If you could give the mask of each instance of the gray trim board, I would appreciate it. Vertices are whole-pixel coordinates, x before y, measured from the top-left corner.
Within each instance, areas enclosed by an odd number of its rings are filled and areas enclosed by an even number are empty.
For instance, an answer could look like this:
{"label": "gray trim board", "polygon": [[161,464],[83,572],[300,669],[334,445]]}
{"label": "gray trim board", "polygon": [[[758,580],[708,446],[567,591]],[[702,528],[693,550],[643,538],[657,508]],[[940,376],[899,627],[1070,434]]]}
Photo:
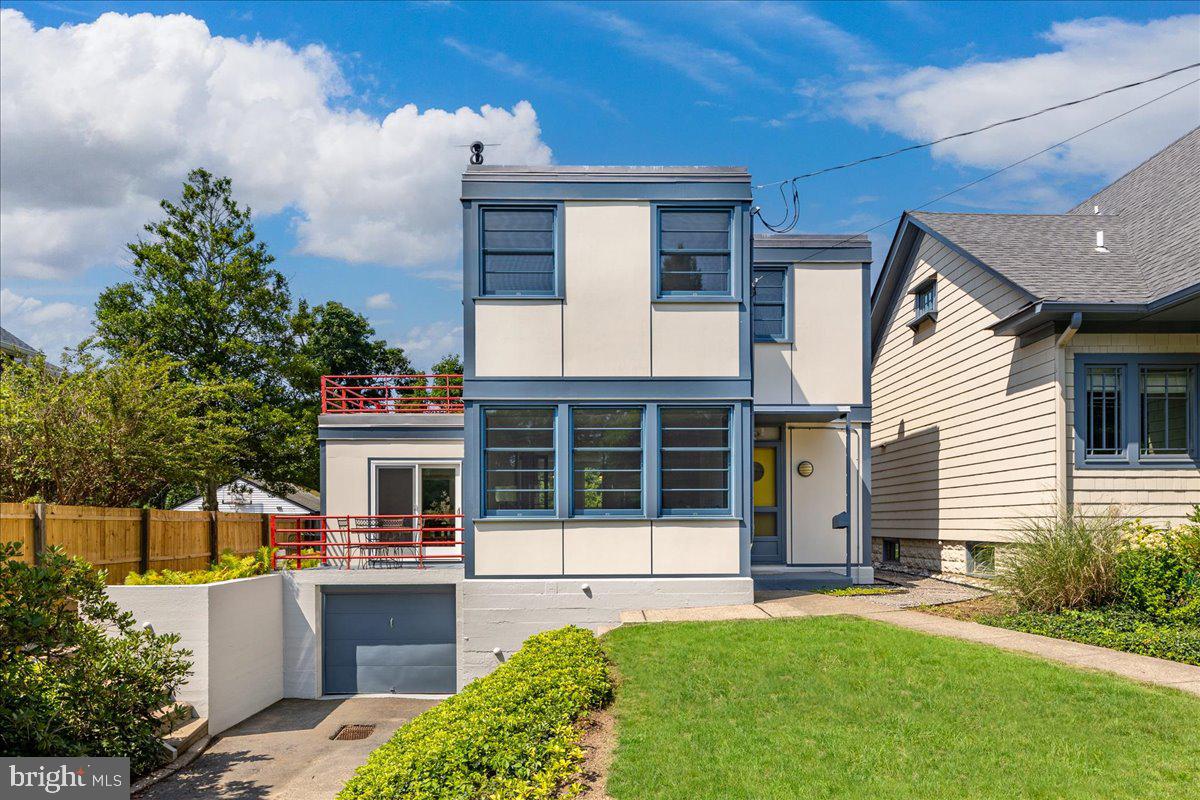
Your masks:
{"label": "gray trim board", "polygon": [[752,382],[750,378],[527,378],[478,378],[464,381],[464,400],[472,401],[626,400],[630,401],[667,400],[749,400],[752,396]]}

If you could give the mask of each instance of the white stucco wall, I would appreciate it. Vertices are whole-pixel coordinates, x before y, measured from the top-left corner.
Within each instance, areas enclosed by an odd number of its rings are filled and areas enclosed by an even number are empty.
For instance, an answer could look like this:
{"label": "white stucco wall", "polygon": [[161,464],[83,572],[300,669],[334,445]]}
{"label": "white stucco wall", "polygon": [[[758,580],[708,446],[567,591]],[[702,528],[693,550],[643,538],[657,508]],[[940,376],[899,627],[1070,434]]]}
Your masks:
{"label": "white stucco wall", "polygon": [[150,624],[157,633],[179,633],[180,647],[192,650],[192,675],[178,693],[178,700],[191,703],[200,715],[208,717],[209,734],[218,733],[283,698],[283,580],[280,573],[211,584],[188,586],[108,586],[109,596],[141,624]]}
{"label": "white stucco wall", "polygon": [[833,405],[864,403],[863,358],[863,319],[868,310],[864,308],[862,265],[854,263],[794,265],[790,270],[789,312],[792,341],[784,343],[754,343],[754,400],[759,405]]}
{"label": "white stucco wall", "polygon": [[324,490],[327,515],[361,515],[374,513],[370,505],[371,474],[372,464],[385,460],[400,462],[459,465],[463,458],[464,447],[462,439],[390,439],[386,440],[354,440],[328,441],[325,445],[325,483]]}

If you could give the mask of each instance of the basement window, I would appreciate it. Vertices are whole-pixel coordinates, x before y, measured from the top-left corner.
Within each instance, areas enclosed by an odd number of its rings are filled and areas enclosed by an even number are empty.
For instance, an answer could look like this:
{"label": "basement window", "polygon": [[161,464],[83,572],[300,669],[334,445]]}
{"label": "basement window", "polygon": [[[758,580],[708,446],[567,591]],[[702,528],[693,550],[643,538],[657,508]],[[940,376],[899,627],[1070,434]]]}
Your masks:
{"label": "basement window", "polygon": [[976,542],[969,542],[967,546],[967,573],[971,575],[990,576],[995,575],[995,547],[994,543]]}
{"label": "basement window", "polygon": [[885,563],[900,563],[900,544],[898,539],[891,538],[883,539],[882,546],[882,561]]}

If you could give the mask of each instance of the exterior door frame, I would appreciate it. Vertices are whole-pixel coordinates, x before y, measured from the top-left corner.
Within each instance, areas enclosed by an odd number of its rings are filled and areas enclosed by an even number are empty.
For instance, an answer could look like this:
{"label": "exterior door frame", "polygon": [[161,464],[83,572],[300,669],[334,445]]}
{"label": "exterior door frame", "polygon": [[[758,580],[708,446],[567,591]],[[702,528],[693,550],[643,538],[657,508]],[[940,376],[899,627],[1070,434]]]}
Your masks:
{"label": "exterior door frame", "polygon": [[[767,448],[774,450],[775,458],[775,495],[776,505],[772,507],[761,507],[753,505],[753,480],[751,494],[751,517],[752,537],[751,562],[761,564],[782,564],[786,563],[788,541],[786,520],[787,500],[786,486],[783,482],[785,475],[784,449],[785,444],[783,440],[753,440],[752,449]],[[762,537],[769,541],[774,540],[776,551],[774,555],[767,556],[754,554],[757,539],[753,534],[753,527],[755,519],[759,513],[774,513],[776,518],[776,535],[772,537]],[[780,426],[782,436],[783,427]]]}
{"label": "exterior door frame", "polygon": [[[462,514],[462,461],[457,459],[418,459],[369,458],[367,463],[370,473],[368,483],[368,504],[369,514],[374,515],[378,514],[378,477],[380,469],[395,468],[411,468],[413,472],[413,514],[422,514],[420,507],[423,469],[454,469],[454,500],[453,504],[454,514]],[[461,554],[463,545],[455,545],[452,552]]]}

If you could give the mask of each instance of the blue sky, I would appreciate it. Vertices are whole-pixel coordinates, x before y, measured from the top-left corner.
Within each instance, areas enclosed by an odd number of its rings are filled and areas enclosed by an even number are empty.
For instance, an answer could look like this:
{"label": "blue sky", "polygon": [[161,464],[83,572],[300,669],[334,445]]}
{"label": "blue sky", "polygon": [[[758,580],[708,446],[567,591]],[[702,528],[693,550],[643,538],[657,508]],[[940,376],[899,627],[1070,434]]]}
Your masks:
{"label": "blue sky", "polygon": [[[913,2],[778,4],[386,3],[124,3],[22,2],[5,4],[0,52],[3,217],[0,233],[4,326],[52,353],[86,333],[91,305],[101,288],[125,277],[119,244],[135,237],[157,198],[177,187],[189,165],[230,173],[237,191],[261,211],[257,224],[297,294],[315,303],[334,298],[367,314],[383,337],[410,348],[419,367],[461,344],[456,179],[469,141],[479,135],[499,144],[487,153],[492,163],[739,164],[760,183],[939,136],[1200,61],[1200,3],[947,3]],[[800,231],[856,233],[1197,76],[1195,72],[969,140],[802,182]],[[1059,212],[1200,122],[1200,93],[1195,85],[1044,158],[933,206],[946,211]],[[768,219],[782,212],[773,189],[759,195]],[[872,233],[880,258],[895,227],[890,222]]]}

